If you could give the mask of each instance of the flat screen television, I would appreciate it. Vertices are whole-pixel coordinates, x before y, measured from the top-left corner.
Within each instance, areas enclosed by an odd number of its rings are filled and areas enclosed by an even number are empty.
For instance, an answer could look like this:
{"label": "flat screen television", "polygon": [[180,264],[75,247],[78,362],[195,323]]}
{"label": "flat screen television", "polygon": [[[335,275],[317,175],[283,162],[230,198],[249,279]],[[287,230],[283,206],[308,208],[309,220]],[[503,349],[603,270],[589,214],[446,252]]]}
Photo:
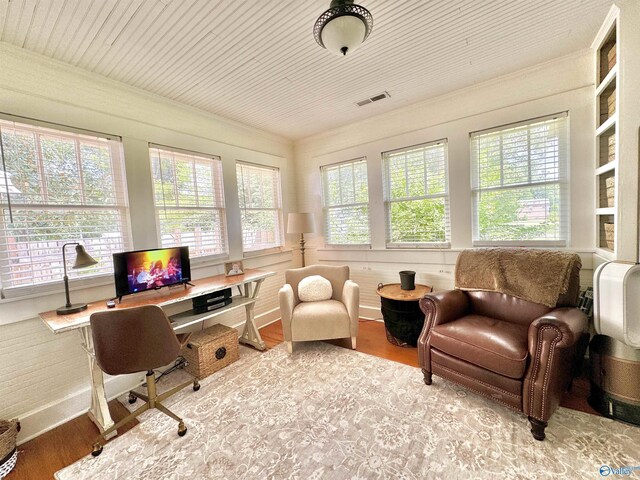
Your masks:
{"label": "flat screen television", "polygon": [[191,278],[189,251],[188,246],[125,252],[113,254],[114,273],[116,296],[120,298],[126,295],[173,285],[188,283]]}

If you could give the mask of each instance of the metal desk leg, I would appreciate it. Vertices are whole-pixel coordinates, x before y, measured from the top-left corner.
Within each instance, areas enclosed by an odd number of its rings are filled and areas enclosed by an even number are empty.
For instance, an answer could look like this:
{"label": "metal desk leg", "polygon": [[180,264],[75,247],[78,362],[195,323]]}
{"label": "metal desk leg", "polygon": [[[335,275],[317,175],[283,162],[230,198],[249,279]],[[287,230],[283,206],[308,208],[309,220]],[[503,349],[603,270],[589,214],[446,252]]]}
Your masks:
{"label": "metal desk leg", "polygon": [[[94,353],[93,342],[89,326],[80,329],[80,333],[82,337],[82,345],[88,357],[91,380],[91,406],[88,413],[89,417],[97,426],[101,433],[111,427],[114,423],[109,412],[104,385],[104,376],[102,371],[97,364]],[[107,437],[110,438],[114,436],[118,433],[115,431]]]}
{"label": "metal desk leg", "polygon": [[[259,350],[266,350],[266,344],[262,339],[258,330],[255,324],[254,315],[254,310],[255,302],[245,305],[246,313],[246,320],[243,332],[239,339],[240,343],[248,344]],[[249,298],[256,299],[258,295],[261,285],[264,279],[260,279],[255,282],[256,284],[255,289],[251,293],[251,284],[249,283],[245,284],[245,288],[244,297]]]}

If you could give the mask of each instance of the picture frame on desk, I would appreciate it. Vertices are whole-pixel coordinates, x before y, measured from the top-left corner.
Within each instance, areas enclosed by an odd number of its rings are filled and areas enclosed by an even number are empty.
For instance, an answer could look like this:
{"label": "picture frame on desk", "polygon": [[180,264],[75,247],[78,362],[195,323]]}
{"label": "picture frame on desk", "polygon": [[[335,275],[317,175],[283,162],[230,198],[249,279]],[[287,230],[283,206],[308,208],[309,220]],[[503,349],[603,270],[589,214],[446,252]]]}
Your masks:
{"label": "picture frame on desk", "polygon": [[240,275],[244,274],[244,269],[243,262],[239,260],[229,262],[224,263],[225,276],[231,276]]}

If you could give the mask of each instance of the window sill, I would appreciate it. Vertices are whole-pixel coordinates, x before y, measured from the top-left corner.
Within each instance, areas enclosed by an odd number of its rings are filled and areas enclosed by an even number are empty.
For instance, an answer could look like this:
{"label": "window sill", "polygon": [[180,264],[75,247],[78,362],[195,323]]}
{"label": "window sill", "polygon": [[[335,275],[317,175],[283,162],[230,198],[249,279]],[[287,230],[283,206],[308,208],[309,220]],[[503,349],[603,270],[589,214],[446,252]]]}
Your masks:
{"label": "window sill", "polygon": [[258,257],[265,256],[282,253],[286,251],[291,251],[291,249],[286,249],[282,246],[277,246],[279,247],[274,247],[258,250],[253,251],[243,252],[243,258],[245,259]]}
{"label": "window sill", "polygon": [[317,249],[317,251],[322,251],[343,250],[371,250],[371,244],[357,244],[359,245],[351,244],[325,244],[324,248],[320,249]]}
{"label": "window sill", "polygon": [[521,247],[525,248],[527,247],[534,248],[566,248],[567,242],[563,240],[558,241],[489,241],[473,241],[472,243],[473,247]]}
{"label": "window sill", "polygon": [[[33,285],[27,285],[16,287],[12,287],[2,290],[2,298],[0,298],[0,304],[8,303],[15,301],[39,298],[50,295],[64,294],[64,284],[61,277],[60,280],[43,284]],[[105,274],[103,275],[69,280],[69,288],[70,292],[109,285],[114,285],[113,274]]]}
{"label": "window sill", "polygon": [[221,264],[230,259],[228,253],[222,253],[224,254],[211,255],[195,257],[190,258],[190,266],[196,268],[206,266],[210,266],[213,264]]}
{"label": "window sill", "polygon": [[425,243],[403,244],[388,244],[386,247],[387,250],[450,250],[452,245],[448,242],[444,242],[442,243]]}

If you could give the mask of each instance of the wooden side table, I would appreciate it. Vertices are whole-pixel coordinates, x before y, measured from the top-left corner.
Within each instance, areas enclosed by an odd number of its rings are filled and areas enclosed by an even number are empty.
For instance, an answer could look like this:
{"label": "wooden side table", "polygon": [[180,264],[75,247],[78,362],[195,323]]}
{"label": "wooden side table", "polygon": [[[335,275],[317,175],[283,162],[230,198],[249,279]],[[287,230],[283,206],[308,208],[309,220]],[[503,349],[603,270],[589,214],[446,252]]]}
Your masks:
{"label": "wooden side table", "polygon": [[392,344],[404,347],[415,347],[424,323],[424,315],[419,306],[419,300],[432,291],[432,286],[416,284],[414,290],[402,290],[400,284],[378,284],[377,292],[381,299],[381,308],[386,330],[387,340]]}

